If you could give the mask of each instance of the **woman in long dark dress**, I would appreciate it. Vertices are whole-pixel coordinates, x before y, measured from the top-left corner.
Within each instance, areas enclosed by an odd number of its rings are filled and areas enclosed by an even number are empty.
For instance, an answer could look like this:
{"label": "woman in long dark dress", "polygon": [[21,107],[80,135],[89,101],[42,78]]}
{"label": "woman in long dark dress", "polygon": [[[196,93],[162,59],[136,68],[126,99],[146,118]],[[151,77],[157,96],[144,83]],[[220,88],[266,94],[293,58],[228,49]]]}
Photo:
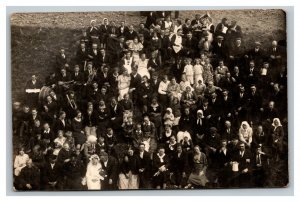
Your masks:
{"label": "woman in long dark dress", "polygon": [[71,122],[72,127],[73,135],[75,143],[75,145],[83,145],[86,141],[86,135],[84,133],[84,128],[82,122],[82,113],[78,110],[77,109],[76,115],[72,120],[72,124]]}
{"label": "woman in long dark dress", "polygon": [[150,103],[150,99],[152,95],[153,91],[153,88],[148,79],[145,75],[143,78],[143,82],[140,87],[139,90],[139,95],[140,103],[142,106],[142,112],[145,113],[148,111],[148,108],[147,108]]}
{"label": "woman in long dark dress", "polygon": [[205,186],[208,181],[206,174],[207,164],[208,166],[206,155],[200,151],[200,148],[197,144],[194,148],[194,152],[192,161],[193,165],[192,172],[189,177],[188,180],[188,185],[184,188],[191,188],[192,186],[201,187],[205,187]]}
{"label": "woman in long dark dress", "polygon": [[[148,113],[150,114],[150,118],[151,122],[153,122],[155,126],[156,130],[157,137],[160,133],[161,134],[162,119],[161,112],[162,114],[162,109],[161,105],[157,102],[157,98],[155,97],[154,97],[149,107],[148,108]],[[158,136],[157,138],[159,138]]]}
{"label": "woman in long dark dress", "polygon": [[278,161],[283,152],[283,145],[284,131],[279,118],[275,118],[273,119],[272,128],[272,146],[274,150],[275,155],[274,157],[276,161]]}

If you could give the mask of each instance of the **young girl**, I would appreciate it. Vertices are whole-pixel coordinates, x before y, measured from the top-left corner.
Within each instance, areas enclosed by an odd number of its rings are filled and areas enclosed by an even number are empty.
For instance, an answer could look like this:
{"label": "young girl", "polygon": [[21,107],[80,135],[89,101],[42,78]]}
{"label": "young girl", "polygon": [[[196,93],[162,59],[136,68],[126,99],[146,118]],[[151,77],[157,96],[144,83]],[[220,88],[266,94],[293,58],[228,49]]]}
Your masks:
{"label": "young girl", "polygon": [[199,80],[203,81],[203,75],[202,77],[203,70],[203,66],[199,63],[201,62],[199,58],[196,58],[195,60],[195,64],[193,68],[194,74],[194,83],[197,84]]}
{"label": "young girl", "polygon": [[149,77],[147,78],[150,79],[150,74],[147,68],[149,59],[146,59],[146,55],[145,53],[141,53],[140,59],[137,63],[137,73],[141,75],[141,77],[145,76]]}
{"label": "young girl", "polygon": [[138,37],[135,37],[133,40],[133,42],[129,44],[129,50],[132,51],[132,57],[133,62],[138,62],[140,58],[139,57],[140,51],[142,51],[143,47],[143,45],[138,41]]}
{"label": "young girl", "polygon": [[212,73],[213,69],[211,63],[210,65],[210,60],[211,59],[207,58],[205,59],[205,63],[203,67],[203,78],[204,84],[206,84],[211,81],[213,81],[213,75]]}
{"label": "young girl", "polygon": [[191,58],[187,58],[185,61],[185,65],[183,73],[184,72],[186,74],[186,78],[192,86],[194,83],[194,73],[193,66],[191,64],[192,60]]}

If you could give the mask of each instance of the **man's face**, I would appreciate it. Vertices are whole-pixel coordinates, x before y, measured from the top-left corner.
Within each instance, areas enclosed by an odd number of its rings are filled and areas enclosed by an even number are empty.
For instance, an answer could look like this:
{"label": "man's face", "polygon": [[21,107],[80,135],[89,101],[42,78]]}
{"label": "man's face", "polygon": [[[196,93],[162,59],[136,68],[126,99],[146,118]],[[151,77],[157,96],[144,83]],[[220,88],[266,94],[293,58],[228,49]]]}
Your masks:
{"label": "man's face", "polygon": [[103,49],[101,49],[100,52],[103,56],[105,54],[105,50]]}
{"label": "man's face", "polygon": [[32,114],[33,116],[37,115],[37,110],[32,110]]}
{"label": "man's face", "polygon": [[83,43],[80,44],[80,45],[83,50],[85,48],[85,44]]}
{"label": "man's face", "polygon": [[269,108],[272,109],[274,108],[274,103],[272,102],[269,103]]}
{"label": "man's face", "polygon": [[98,88],[98,85],[95,81],[93,84],[93,88],[96,89]]}
{"label": "man's face", "polygon": [[257,131],[258,129],[258,131],[260,134],[263,130],[262,126],[258,126]]}
{"label": "man's face", "polygon": [[237,46],[241,45],[241,40],[236,40],[236,44]]}
{"label": "man's face", "polygon": [[145,117],[144,120],[145,123],[148,124],[150,123],[148,122],[150,122],[148,117]]}
{"label": "man's face", "polygon": [[92,44],[92,49],[97,49],[97,44]]}
{"label": "man's face", "polygon": [[182,152],[182,147],[180,146],[177,147],[177,152],[180,153]]}
{"label": "man's face", "polygon": [[140,145],[139,147],[139,151],[142,152],[144,152],[145,148],[145,146],[144,145]]}
{"label": "man's face", "polygon": [[44,128],[45,130],[49,129],[49,124],[47,122],[45,125],[44,123]]}
{"label": "man's face", "polygon": [[79,68],[80,70],[79,66],[76,66],[74,69],[75,72],[79,72]]}
{"label": "man's face", "polygon": [[134,30],[133,25],[130,25],[129,30],[132,31]]}
{"label": "man's face", "polygon": [[240,147],[240,151],[245,151],[245,145],[244,144],[240,144],[239,149]]}
{"label": "man's face", "polygon": [[60,51],[61,54],[64,54],[65,52],[64,48],[63,50],[62,48]]}
{"label": "man's face", "polygon": [[162,147],[161,150],[160,148],[158,152],[160,156],[164,155],[165,151]]}

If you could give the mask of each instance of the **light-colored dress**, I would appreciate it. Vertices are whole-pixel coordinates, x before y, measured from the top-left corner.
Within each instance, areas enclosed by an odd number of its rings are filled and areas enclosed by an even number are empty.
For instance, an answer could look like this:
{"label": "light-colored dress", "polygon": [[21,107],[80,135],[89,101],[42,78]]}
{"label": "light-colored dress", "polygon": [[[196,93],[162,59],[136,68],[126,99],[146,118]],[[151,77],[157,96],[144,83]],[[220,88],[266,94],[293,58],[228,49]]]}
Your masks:
{"label": "light-colored dress", "polygon": [[17,155],[15,158],[14,165],[15,171],[14,169],[14,174],[17,176],[19,176],[21,171],[26,165],[26,163],[29,158],[30,157],[26,154],[22,154],[24,155]]}
{"label": "light-colored dress", "polygon": [[193,160],[194,165],[193,166],[193,170],[188,179],[188,183],[193,185],[200,186],[205,186],[208,181],[207,177],[206,177],[207,159],[205,154],[201,152],[197,156],[197,154],[194,155]]}
{"label": "light-colored dress", "polygon": [[193,69],[194,73],[194,83],[197,84],[198,84],[198,82],[200,79],[203,83],[203,75],[202,77],[203,71],[203,66],[199,64],[200,65],[194,65]]}
{"label": "light-colored dress", "polygon": [[122,100],[125,94],[127,94],[129,90],[130,82],[131,79],[130,76],[119,75],[118,78],[118,82],[119,94],[118,101]]}
{"label": "light-colored dress", "polygon": [[192,65],[187,65],[184,67],[184,71],[183,71],[186,75],[187,80],[189,81],[192,86],[194,83],[194,70]]}
{"label": "light-colored dress", "polygon": [[141,75],[141,77],[146,76],[147,76],[148,79],[150,79],[150,74],[147,68],[148,63],[149,59],[145,59],[145,60],[140,59],[138,62],[138,66],[137,73]]}
{"label": "light-colored dress", "polygon": [[125,57],[124,62],[124,67],[128,72],[129,75],[132,71],[132,69],[133,57],[129,57],[131,58],[127,60]]}
{"label": "light-colored dress", "polygon": [[91,190],[101,190],[101,180],[105,179],[100,175],[100,173],[101,169],[102,171],[102,167],[100,163],[95,164],[95,165],[90,162],[87,167],[86,177],[86,181],[88,189]]}
{"label": "light-colored dress", "polygon": [[129,44],[129,48],[132,52],[132,58],[133,62],[135,62],[139,61],[140,57],[139,58],[139,53],[143,48],[143,46],[140,42],[136,43],[133,42]]}

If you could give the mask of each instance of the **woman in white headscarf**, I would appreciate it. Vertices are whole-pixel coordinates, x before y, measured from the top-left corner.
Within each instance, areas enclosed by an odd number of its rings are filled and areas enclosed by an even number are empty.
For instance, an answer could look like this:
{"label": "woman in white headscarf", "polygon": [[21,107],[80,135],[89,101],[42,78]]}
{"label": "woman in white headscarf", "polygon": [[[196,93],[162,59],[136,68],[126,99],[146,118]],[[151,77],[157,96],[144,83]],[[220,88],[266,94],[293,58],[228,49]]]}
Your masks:
{"label": "woman in white headscarf", "polygon": [[239,137],[240,141],[244,143],[249,147],[251,146],[252,140],[253,131],[251,127],[250,126],[247,121],[243,121],[239,130]]}
{"label": "woman in white headscarf", "polygon": [[279,157],[282,152],[283,148],[283,143],[284,131],[279,118],[275,118],[273,119],[272,128],[272,145],[275,150],[275,156],[276,160],[279,160]]}
{"label": "woman in white headscarf", "polygon": [[100,161],[100,159],[98,155],[95,154],[90,157],[90,161],[87,166],[86,179],[86,183],[89,191],[90,190],[101,190],[101,180],[105,179],[101,176],[102,168]]}

